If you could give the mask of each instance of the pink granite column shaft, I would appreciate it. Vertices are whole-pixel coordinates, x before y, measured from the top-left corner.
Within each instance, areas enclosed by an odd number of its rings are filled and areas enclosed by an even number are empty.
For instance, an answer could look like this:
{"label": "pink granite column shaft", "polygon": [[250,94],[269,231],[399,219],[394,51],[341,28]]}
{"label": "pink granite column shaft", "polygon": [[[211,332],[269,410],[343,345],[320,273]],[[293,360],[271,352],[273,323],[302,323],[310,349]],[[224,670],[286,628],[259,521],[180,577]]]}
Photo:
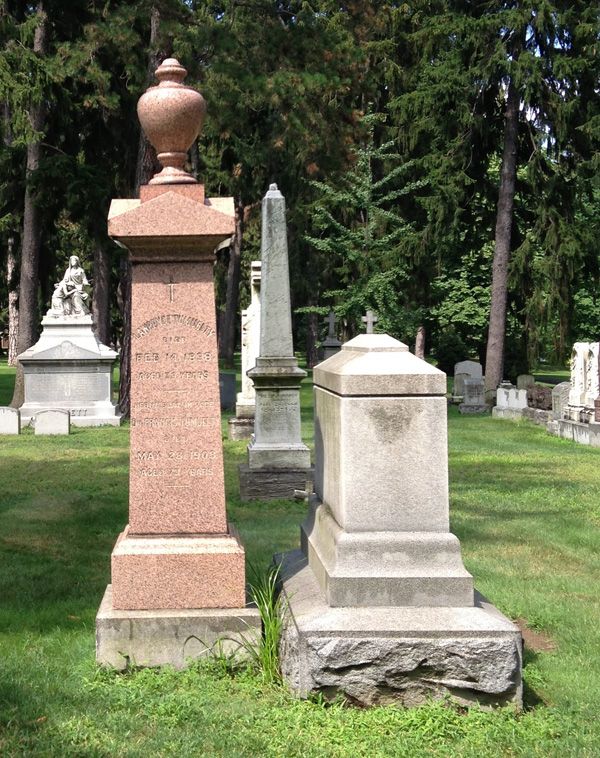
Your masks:
{"label": "pink granite column shaft", "polygon": [[130,503],[130,534],[224,534],[227,530],[225,511],[222,445],[212,263],[204,262],[138,263],[133,266],[132,297]]}

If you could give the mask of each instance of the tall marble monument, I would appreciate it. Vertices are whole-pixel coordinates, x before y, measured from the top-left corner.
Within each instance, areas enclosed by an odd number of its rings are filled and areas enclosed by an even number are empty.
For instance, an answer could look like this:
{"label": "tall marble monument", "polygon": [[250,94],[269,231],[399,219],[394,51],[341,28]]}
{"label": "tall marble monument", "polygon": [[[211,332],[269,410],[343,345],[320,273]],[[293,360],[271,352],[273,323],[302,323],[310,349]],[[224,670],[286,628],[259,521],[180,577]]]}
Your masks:
{"label": "tall marble monument", "polygon": [[227,650],[261,628],[258,611],[245,607],[245,552],[234,529],[226,520],[213,279],[214,249],[234,231],[232,198],[204,198],[204,187],[183,170],[187,150],[196,137],[203,121],[205,106],[201,95],[182,83],[187,71],[174,59],[166,59],[156,71],[160,84],[149,89],[137,105],[142,126],[156,150],[164,169],[140,190],[140,199],[113,200],[109,214],[109,234],[128,249],[132,265],[132,342],[129,522],[112,551],[112,584],[108,586],[97,617],[97,661],[113,666],[171,664],[182,667],[188,659],[203,655],[218,639]]}
{"label": "tall marble monument", "polygon": [[260,337],[259,352],[255,366],[247,373],[255,385],[256,401],[254,435],[248,447],[248,464],[240,466],[240,495],[243,500],[254,498],[264,499],[292,497],[295,490],[304,488],[308,479],[312,478],[309,448],[301,441],[300,384],[306,373],[299,368],[293,350],[285,201],[276,184],[271,184],[262,202],[262,229],[261,250],[262,272]]}
{"label": "tall marble monument", "polygon": [[90,297],[88,279],[77,255],[72,255],[62,280],[56,284],[50,308],[42,320],[42,333],[38,342],[19,356],[24,376],[24,402],[20,409],[21,423],[26,427],[38,412],[51,409],[69,411],[72,426],[120,425],[120,415],[112,401],[112,373],[116,352],[99,342],[94,332],[89,307]]}
{"label": "tall marble monument", "polygon": [[488,704],[521,703],[521,635],[517,628],[473,590],[473,579],[462,563],[460,543],[449,527],[446,386],[445,374],[409,352],[406,346],[385,334],[365,334],[346,343],[338,354],[315,367],[315,491],[309,515],[301,528],[301,550],[283,557],[283,581],[285,624],[281,646],[282,674],[300,696],[321,692],[328,698],[339,694],[366,705],[396,701],[409,705],[449,696],[464,703],[480,700]]}
{"label": "tall marble monument", "polygon": [[252,261],[250,278],[251,300],[247,308],[242,311],[241,316],[241,392],[236,395],[236,416],[229,420],[229,437],[236,440],[250,438],[254,429],[255,403],[255,393],[253,381],[248,375],[248,371],[254,368],[259,351],[260,329],[260,312],[261,261]]}

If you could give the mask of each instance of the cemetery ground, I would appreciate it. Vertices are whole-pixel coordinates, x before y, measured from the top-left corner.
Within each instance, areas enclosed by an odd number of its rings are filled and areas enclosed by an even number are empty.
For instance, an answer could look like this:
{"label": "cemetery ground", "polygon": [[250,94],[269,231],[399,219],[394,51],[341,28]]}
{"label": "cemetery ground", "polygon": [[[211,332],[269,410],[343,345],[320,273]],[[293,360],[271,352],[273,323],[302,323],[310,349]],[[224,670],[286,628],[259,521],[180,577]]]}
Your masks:
{"label": "cemetery ground", "polygon": [[[128,428],[73,429],[70,437],[35,437],[32,431],[0,439],[0,754],[63,756],[213,755],[234,756],[400,756],[599,755],[600,741],[600,451],[559,439],[528,423],[464,416],[449,408],[451,526],[461,541],[466,567],[474,574],[477,588],[525,630],[525,710],[519,715],[510,707],[491,712],[433,704],[410,710],[394,707],[358,709],[341,702],[299,701],[253,668],[235,670],[223,656],[182,671],[133,670],[123,674],[98,669],[94,661],[94,618],[108,580],[111,549],[127,518]],[[291,501],[239,503],[236,468],[245,456],[245,443],[224,440],[229,517],[239,527],[250,565],[265,573],[274,552],[297,547],[305,504]],[[304,437],[311,445],[312,405],[310,382],[305,380],[302,393]],[[9,403],[12,392],[13,371],[0,362],[0,406]]]}

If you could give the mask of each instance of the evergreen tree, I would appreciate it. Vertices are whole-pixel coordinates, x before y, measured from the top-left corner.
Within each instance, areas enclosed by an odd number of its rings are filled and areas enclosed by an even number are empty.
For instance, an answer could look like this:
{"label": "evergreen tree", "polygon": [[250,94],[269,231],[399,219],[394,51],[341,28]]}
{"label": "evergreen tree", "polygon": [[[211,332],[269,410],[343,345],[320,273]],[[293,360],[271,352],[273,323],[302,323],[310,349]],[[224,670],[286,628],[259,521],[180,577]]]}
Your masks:
{"label": "evergreen tree", "polygon": [[409,315],[414,305],[405,297],[411,268],[403,252],[409,248],[409,239],[414,231],[398,211],[398,199],[413,192],[419,184],[405,182],[404,178],[410,165],[400,163],[392,140],[376,146],[375,129],[385,121],[384,115],[371,113],[363,116],[362,123],[365,133],[362,145],[355,150],[355,163],[335,185],[324,182],[312,183],[321,196],[315,205],[314,227],[319,236],[307,236],[306,241],[321,253],[321,259],[329,262],[329,288],[323,292],[323,298],[331,300],[337,315],[347,323],[351,332],[355,331],[365,310],[375,310],[379,318],[379,328],[397,336],[405,336],[410,319]]}

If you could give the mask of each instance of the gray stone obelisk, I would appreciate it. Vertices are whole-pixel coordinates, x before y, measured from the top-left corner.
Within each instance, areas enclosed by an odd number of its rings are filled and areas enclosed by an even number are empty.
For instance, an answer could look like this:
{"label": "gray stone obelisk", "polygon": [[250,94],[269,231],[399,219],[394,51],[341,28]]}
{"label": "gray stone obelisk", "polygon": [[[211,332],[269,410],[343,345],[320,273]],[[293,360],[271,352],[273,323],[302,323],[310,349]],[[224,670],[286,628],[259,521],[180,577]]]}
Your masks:
{"label": "gray stone obelisk", "polygon": [[246,372],[253,382],[256,395],[254,435],[248,447],[248,464],[240,467],[240,495],[243,500],[255,498],[264,499],[292,497],[295,489],[303,489],[307,480],[312,478],[310,466],[310,451],[301,439],[300,384],[306,373],[298,367],[293,348],[285,207],[285,199],[275,184],[271,184],[262,202],[262,230],[261,253],[262,266],[260,344],[255,367]]}

